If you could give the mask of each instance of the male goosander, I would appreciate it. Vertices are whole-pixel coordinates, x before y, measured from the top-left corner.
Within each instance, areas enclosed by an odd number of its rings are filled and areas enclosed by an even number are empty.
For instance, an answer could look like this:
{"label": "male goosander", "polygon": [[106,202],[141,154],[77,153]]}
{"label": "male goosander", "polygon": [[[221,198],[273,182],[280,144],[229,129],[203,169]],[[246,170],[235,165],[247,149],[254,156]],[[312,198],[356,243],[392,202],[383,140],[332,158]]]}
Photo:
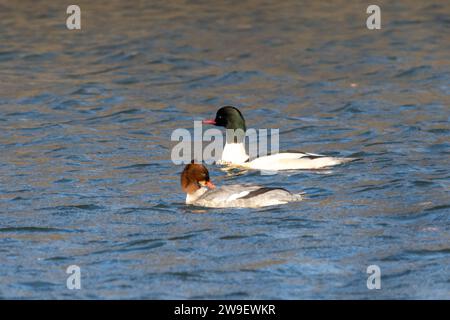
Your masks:
{"label": "male goosander", "polygon": [[282,188],[271,188],[254,185],[242,185],[244,184],[229,185],[218,188],[216,188],[210,180],[208,169],[203,165],[192,162],[185,167],[181,175],[181,186],[184,192],[187,193],[186,204],[190,204],[198,206],[215,208],[236,207],[245,208],[243,207],[252,208],[284,204],[293,201],[298,201],[302,200],[301,194],[293,194]]}
{"label": "male goosander", "polygon": [[[315,169],[320,169],[356,160],[355,158],[340,158],[310,153],[293,152],[285,153],[279,153],[271,155],[259,157],[255,159],[250,160],[245,149],[242,137],[240,138],[227,139],[221,158],[220,164],[227,164],[236,165],[252,169],[273,171],[282,170]],[[224,106],[217,111],[216,116],[214,120],[203,120],[202,124],[211,124],[216,126],[220,126],[237,131],[240,130],[245,133],[246,129],[245,120],[241,113],[237,108],[230,106]]]}

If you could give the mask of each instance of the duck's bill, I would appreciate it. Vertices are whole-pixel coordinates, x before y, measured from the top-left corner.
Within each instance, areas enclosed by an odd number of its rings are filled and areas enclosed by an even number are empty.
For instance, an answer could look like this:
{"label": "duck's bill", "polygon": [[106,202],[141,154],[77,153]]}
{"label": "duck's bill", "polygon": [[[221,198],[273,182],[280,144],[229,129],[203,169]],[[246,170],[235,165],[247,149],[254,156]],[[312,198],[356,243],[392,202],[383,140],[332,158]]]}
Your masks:
{"label": "duck's bill", "polygon": [[207,124],[214,125],[216,124],[215,120],[211,119],[209,120],[204,120],[203,119],[202,124]]}
{"label": "duck's bill", "polygon": [[209,189],[213,189],[216,188],[214,184],[210,181],[207,181],[205,184],[205,186],[209,188]]}

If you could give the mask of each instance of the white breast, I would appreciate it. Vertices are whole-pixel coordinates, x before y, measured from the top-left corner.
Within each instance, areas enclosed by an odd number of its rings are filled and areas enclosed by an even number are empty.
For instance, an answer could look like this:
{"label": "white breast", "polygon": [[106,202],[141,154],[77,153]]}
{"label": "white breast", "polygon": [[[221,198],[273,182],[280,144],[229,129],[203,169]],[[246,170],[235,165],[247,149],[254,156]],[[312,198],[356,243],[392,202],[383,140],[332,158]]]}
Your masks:
{"label": "white breast", "polygon": [[227,162],[235,164],[241,164],[248,160],[248,156],[245,149],[244,144],[240,143],[226,143],[221,158],[222,162]]}
{"label": "white breast", "polygon": [[201,187],[203,188],[200,188],[195,192],[191,194],[187,194],[186,199],[186,204],[191,204],[195,203],[195,201],[199,199],[199,198],[204,194],[209,190],[205,187]]}

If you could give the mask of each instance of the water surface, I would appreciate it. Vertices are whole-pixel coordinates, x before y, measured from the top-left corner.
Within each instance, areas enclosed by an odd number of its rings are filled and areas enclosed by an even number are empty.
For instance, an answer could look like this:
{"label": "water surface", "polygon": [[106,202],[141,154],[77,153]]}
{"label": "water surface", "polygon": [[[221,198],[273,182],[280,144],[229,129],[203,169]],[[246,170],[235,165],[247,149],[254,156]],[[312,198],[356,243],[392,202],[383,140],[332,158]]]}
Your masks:
{"label": "water surface", "polygon": [[[449,2],[382,1],[382,30],[370,32],[365,26],[367,3],[340,1],[329,3],[289,1],[232,1],[214,4],[209,1],[126,1],[77,1],[82,11],[82,31],[70,31],[65,28],[66,4],[55,1],[0,2],[0,298],[89,299],[133,298],[140,299],[306,299],[450,298],[450,127]],[[296,149],[333,155],[362,157],[361,161],[318,172],[285,172],[275,176],[262,176],[256,171],[233,177],[213,166],[209,168],[213,181],[219,185],[238,181],[279,186],[307,194],[308,199],[300,203],[261,209],[200,209],[186,206],[179,185],[180,167],[170,161],[172,131],[178,127],[192,130],[193,120],[212,117],[219,106],[228,104],[240,107],[250,128],[280,128],[280,149]],[[82,268],[82,290],[66,289],[66,267],[75,264]],[[367,290],[366,267],[376,263],[382,271],[382,290]]]}

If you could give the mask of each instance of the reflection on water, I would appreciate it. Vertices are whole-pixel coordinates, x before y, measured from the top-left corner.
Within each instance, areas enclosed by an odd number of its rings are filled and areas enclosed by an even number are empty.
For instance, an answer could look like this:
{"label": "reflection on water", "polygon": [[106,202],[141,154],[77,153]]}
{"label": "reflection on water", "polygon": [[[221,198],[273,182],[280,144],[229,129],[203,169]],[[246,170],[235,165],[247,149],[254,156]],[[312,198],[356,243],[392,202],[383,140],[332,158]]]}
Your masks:
{"label": "reflection on water", "polygon": [[[0,154],[0,238],[1,272],[0,297],[5,298],[333,298],[449,298],[450,127],[449,2],[424,3],[419,1],[381,2],[382,30],[370,31],[365,28],[367,3],[339,1],[331,3],[287,1],[235,1],[213,4],[209,1],[161,2],[104,1],[78,1],[82,14],[82,31],[65,30],[65,6],[52,1],[1,2],[0,7]],[[211,176],[217,184],[241,182],[268,184],[306,193],[308,199],[302,203],[257,210],[187,208],[178,184],[181,167],[170,163],[171,133],[175,128],[192,128],[193,121],[213,115],[219,106],[229,104],[241,107],[250,128],[280,128],[280,148],[364,158],[360,161],[322,172],[288,172],[265,176],[253,171],[228,173],[210,166]],[[66,290],[66,268],[73,263],[82,267],[82,291]],[[373,263],[381,266],[382,290],[368,291],[366,268]]]}

